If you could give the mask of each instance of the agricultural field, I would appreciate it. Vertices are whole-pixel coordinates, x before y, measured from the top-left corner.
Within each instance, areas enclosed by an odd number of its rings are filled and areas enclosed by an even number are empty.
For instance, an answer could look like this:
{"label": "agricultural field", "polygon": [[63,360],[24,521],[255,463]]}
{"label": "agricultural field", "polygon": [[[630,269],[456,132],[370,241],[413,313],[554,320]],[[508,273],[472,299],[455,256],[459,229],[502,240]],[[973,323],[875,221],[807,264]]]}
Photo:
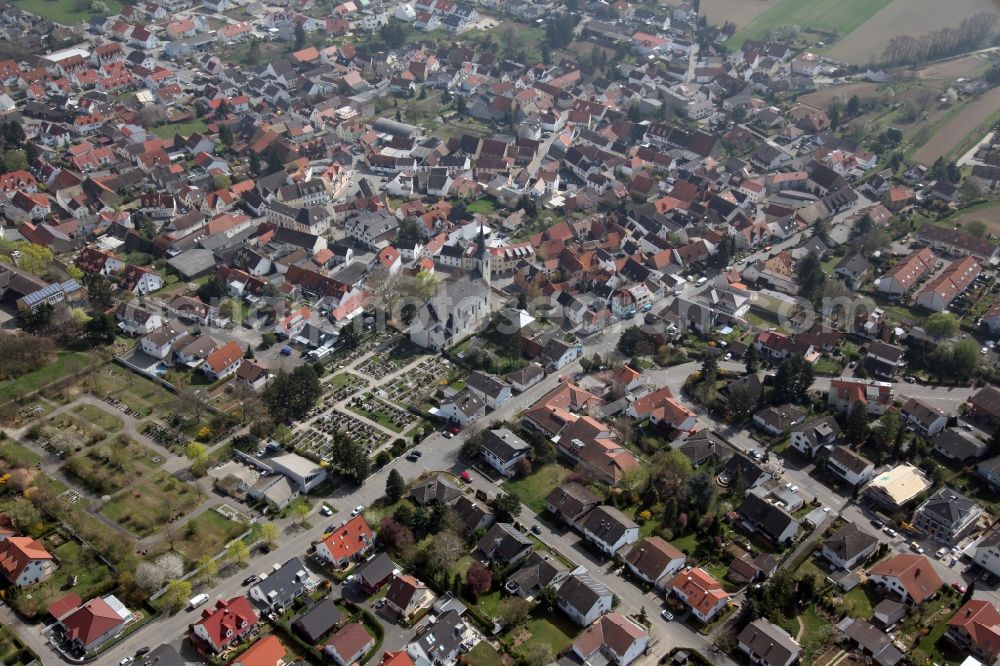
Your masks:
{"label": "agricultural field", "polygon": [[728,21],[734,24],[738,30],[743,28],[750,23],[758,16],[773,7],[780,0],[702,0],[700,7],[701,12],[706,16],[709,24],[721,25]]}
{"label": "agricultural field", "polygon": [[780,0],[755,18],[743,28],[737,31],[729,41],[729,47],[736,48],[740,46],[747,40],[765,38],[770,31],[789,26],[796,26],[803,30],[808,29],[839,34],[844,37],[866,22],[880,10],[891,2],[899,0],[841,0],[837,3],[826,0]]}
{"label": "agricultural field", "polygon": [[981,221],[986,225],[988,232],[994,235],[1000,235],[1000,202],[992,202],[991,206],[975,207],[970,211],[961,213],[951,221],[960,226],[976,220]]}
{"label": "agricultural field", "polygon": [[957,149],[970,132],[979,132],[981,126],[986,130],[984,124],[997,114],[1000,104],[1000,87],[995,87],[985,93],[977,99],[971,102],[941,126],[925,144],[914,153],[915,160],[929,164],[939,157],[943,157]]}
{"label": "agricultural field", "polygon": [[7,380],[0,383],[0,403],[23,397],[26,394],[40,389],[62,378],[82,370],[95,363],[95,358],[89,354],[74,352],[61,352],[52,362],[33,372],[23,375],[15,380]]}
{"label": "agricultural field", "polygon": [[121,11],[123,4],[117,0],[104,0],[103,4],[107,7],[107,12],[90,12],[90,2],[83,0],[10,0],[10,4],[23,10],[64,25],[73,25],[86,22],[92,16],[116,15]]}
{"label": "agricultural field", "polygon": [[120,525],[141,537],[149,536],[166,524],[173,522],[197,505],[201,500],[194,486],[178,479],[165,472],[161,472],[151,478],[121,494],[104,506],[103,513]]}
{"label": "agricultural field", "polygon": [[[854,64],[863,65],[879,59],[887,42],[893,37],[903,35],[918,37],[936,29],[955,27],[964,19],[984,12],[997,12],[996,0],[953,0],[947,3],[936,0],[877,0],[871,3],[873,9],[866,20],[855,24],[853,28],[840,30],[842,37],[825,52],[830,56]],[[817,0],[816,4],[822,4],[835,8],[848,5],[848,2],[836,3]]]}

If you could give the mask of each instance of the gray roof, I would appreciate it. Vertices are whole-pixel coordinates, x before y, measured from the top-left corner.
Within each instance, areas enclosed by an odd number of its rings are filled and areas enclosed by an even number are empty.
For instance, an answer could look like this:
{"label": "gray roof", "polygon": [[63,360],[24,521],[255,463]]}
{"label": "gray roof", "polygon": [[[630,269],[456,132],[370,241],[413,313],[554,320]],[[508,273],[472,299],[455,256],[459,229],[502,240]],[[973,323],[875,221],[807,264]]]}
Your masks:
{"label": "gray roof", "polygon": [[363,580],[367,582],[376,583],[386,580],[393,572],[396,568],[396,565],[386,553],[380,553],[358,567],[356,574]]}
{"label": "gray roof", "polygon": [[454,483],[441,475],[436,475],[411,488],[410,495],[417,504],[422,505],[427,504],[432,502],[449,503],[461,495],[461,492]]}
{"label": "gray roof", "polygon": [[560,603],[585,614],[602,598],[612,596],[611,591],[593,578],[589,572],[584,571],[571,575],[558,589],[557,598]]}
{"label": "gray roof", "polygon": [[629,529],[639,527],[634,521],[614,507],[603,505],[595,508],[585,516],[582,522],[583,528],[608,544],[612,544],[618,541]]}
{"label": "gray roof", "polygon": [[500,428],[484,432],[483,443],[483,448],[503,461],[508,462],[531,451],[531,446],[507,428]]}
{"label": "gray roof", "polygon": [[747,625],[740,634],[738,638],[739,644],[748,648],[755,657],[765,659],[768,664],[786,664],[792,656],[797,658],[801,651],[801,647],[792,638],[787,632],[762,617]]}
{"label": "gray roof", "polygon": [[489,397],[497,397],[508,385],[495,377],[479,371],[473,371],[468,376],[466,380],[466,385],[471,388]]}
{"label": "gray roof", "polygon": [[456,655],[461,645],[461,637],[466,628],[464,623],[457,611],[449,610],[437,618],[432,628],[414,641],[429,658],[436,663],[445,663]]}
{"label": "gray roof", "polygon": [[509,577],[507,581],[514,581],[522,592],[530,593],[548,586],[560,575],[568,571],[567,567],[554,557],[550,555],[543,555],[537,552],[532,552],[521,567]]}
{"label": "gray roof", "polygon": [[309,643],[313,644],[339,624],[343,618],[342,613],[331,599],[325,598],[318,602],[292,622],[292,628]]}
{"label": "gray roof", "polygon": [[878,541],[875,537],[862,531],[854,523],[849,523],[839,530],[823,543],[824,548],[828,548],[843,560],[850,560],[862,553]]}
{"label": "gray roof", "polygon": [[484,553],[490,559],[508,563],[515,560],[533,547],[533,543],[529,538],[522,534],[510,523],[495,523],[477,543],[477,549]]}
{"label": "gray roof", "polygon": [[186,278],[194,277],[211,270],[216,266],[216,260],[214,254],[208,250],[200,248],[193,248],[183,252],[168,260],[167,264],[176,270]]}
{"label": "gray roof", "polygon": [[932,439],[934,448],[955,459],[962,461],[983,456],[988,448],[985,442],[970,436],[955,428],[947,428]]}
{"label": "gray roof", "polygon": [[308,569],[300,558],[294,557],[286,562],[277,570],[270,573],[267,578],[261,581],[255,586],[263,596],[272,602],[284,604],[293,599],[304,590],[304,584],[310,578]]}
{"label": "gray roof", "polygon": [[738,509],[739,514],[754,525],[759,531],[772,539],[777,539],[787,528],[792,523],[798,525],[798,521],[785,510],[762,499],[752,494],[748,494]]}
{"label": "gray roof", "polygon": [[972,513],[981,511],[981,507],[972,499],[949,487],[943,487],[933,495],[918,509],[919,513],[926,514],[938,522],[947,525],[955,525],[963,522]]}

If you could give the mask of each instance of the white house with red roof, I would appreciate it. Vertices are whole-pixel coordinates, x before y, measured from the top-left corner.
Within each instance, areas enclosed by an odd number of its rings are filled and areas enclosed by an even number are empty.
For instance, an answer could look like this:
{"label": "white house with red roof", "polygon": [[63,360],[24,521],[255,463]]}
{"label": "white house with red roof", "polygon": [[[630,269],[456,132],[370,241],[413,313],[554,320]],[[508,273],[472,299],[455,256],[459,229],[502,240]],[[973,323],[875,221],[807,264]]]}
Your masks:
{"label": "white house with red roof", "polygon": [[1000,656],[1000,612],[991,602],[981,599],[969,599],[948,622],[948,628],[945,634],[945,638],[965,653],[972,655],[985,664],[995,664]]}
{"label": "white house with red roof", "polygon": [[919,604],[936,593],[942,586],[942,582],[928,558],[922,555],[904,553],[882,560],[869,570],[869,580],[874,584],[896,594],[905,603]]}
{"label": "white house with red roof", "polygon": [[390,275],[395,275],[400,269],[402,265],[401,254],[397,249],[391,246],[386,246],[379,251],[374,262],[376,266],[380,266],[386,269]]}
{"label": "white house with red roof", "polygon": [[7,581],[18,587],[25,587],[40,582],[52,574],[56,568],[53,556],[49,554],[41,542],[30,537],[12,536],[0,541],[0,572]]}
{"label": "white house with red roof", "polygon": [[134,616],[113,594],[102,598],[95,598],[65,615],[58,624],[66,640],[81,652],[88,652],[97,648],[121,630]]}
{"label": "white house with red roof", "polygon": [[350,562],[359,560],[369,552],[374,544],[375,538],[374,534],[363,517],[359,515],[354,517],[343,526],[335,530],[316,545],[316,557],[336,567],[344,567]]}
{"label": "white house with red roof", "polygon": [[887,382],[835,379],[831,381],[828,396],[828,405],[832,410],[843,413],[849,412],[857,403],[864,406],[868,414],[882,415],[892,403],[892,384]]}
{"label": "white house with red roof", "polygon": [[574,642],[572,648],[574,653],[585,663],[612,663],[618,666],[627,666],[641,656],[645,650],[649,640],[648,631],[635,621],[618,612],[611,612],[599,618],[584,631]]}
{"label": "white house with red roof", "polygon": [[286,338],[291,338],[300,333],[310,319],[311,311],[308,306],[303,306],[297,310],[291,312],[275,324],[275,333]]}
{"label": "white house with red roof", "polygon": [[346,666],[359,662],[366,652],[373,647],[375,640],[369,633],[363,624],[356,622],[345,625],[332,636],[331,636],[324,648],[324,652],[339,666]]}
{"label": "white house with red roof", "polygon": [[227,377],[236,372],[242,364],[244,351],[238,343],[231,340],[208,355],[201,367],[203,373],[210,378],[217,380]]}
{"label": "white house with red roof", "polygon": [[238,596],[227,600],[219,598],[214,607],[203,609],[201,620],[191,626],[192,633],[213,653],[217,653],[232,644],[237,642],[256,628],[259,618],[250,601],[244,596]]}
{"label": "white house with red roof", "polygon": [[632,400],[626,411],[626,415],[641,420],[647,418],[653,423],[667,425],[677,430],[692,432],[697,422],[696,414],[681,404],[674,397],[669,387],[665,386],[659,389]]}
{"label": "white house with red roof", "polygon": [[710,574],[700,567],[684,569],[673,580],[670,587],[673,594],[690,608],[694,616],[703,622],[709,622],[728,603],[730,596]]}

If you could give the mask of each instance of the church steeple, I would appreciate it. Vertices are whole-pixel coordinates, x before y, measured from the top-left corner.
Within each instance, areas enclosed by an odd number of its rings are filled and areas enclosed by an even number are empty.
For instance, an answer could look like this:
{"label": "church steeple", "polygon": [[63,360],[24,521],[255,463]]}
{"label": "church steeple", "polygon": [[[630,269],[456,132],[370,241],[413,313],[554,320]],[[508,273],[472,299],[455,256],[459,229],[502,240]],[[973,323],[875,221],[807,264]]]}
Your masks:
{"label": "church steeple", "polygon": [[476,260],[476,266],[481,278],[489,285],[491,281],[490,259],[485,234],[483,222],[481,220],[477,240],[477,245],[475,258]]}

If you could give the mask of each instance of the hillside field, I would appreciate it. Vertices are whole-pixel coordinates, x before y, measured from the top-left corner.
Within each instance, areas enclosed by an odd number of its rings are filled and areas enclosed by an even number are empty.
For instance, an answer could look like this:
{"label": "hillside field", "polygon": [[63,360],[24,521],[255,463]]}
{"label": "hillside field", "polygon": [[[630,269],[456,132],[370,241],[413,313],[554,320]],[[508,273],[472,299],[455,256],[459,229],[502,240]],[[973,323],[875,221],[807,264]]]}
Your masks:
{"label": "hillside field", "polygon": [[[802,29],[810,29],[835,33],[845,37],[868,20],[887,5],[900,0],[780,0],[757,16],[745,27],[737,31],[729,41],[728,45],[736,49],[748,39],[758,39],[767,36],[769,31],[786,26],[797,26]],[[758,0],[743,0],[747,2],[755,2]]]}

